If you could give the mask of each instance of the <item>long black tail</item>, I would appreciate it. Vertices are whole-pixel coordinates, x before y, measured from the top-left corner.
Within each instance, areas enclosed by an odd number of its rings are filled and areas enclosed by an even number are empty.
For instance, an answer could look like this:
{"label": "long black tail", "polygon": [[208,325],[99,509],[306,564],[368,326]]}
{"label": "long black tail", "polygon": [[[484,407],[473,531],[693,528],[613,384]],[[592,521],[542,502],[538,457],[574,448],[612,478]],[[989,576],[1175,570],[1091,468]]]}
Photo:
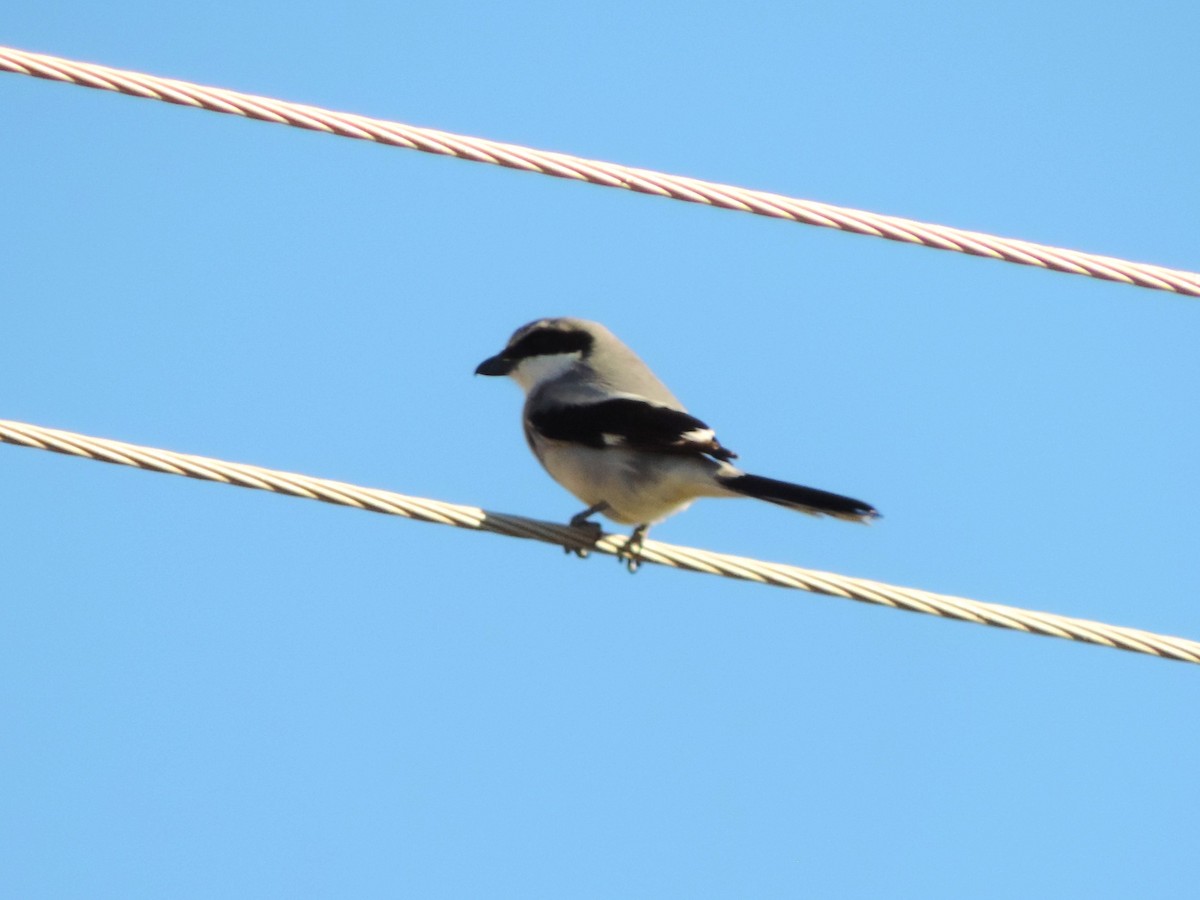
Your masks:
{"label": "long black tail", "polygon": [[867,522],[880,516],[877,510],[868,504],[852,498],[812,488],[745,473],[721,478],[721,483],[737,493],[814,515],[826,515],[850,521]]}

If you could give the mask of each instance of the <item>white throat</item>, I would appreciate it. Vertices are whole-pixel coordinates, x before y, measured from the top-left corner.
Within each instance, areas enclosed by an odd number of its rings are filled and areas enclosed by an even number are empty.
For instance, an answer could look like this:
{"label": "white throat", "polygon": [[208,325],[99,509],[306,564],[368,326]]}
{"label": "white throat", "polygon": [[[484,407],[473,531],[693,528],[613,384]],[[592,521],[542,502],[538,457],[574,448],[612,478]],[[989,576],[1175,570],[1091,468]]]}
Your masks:
{"label": "white throat", "polygon": [[560,377],[573,367],[582,357],[582,351],[567,353],[529,357],[520,361],[509,374],[527,394],[536,387]]}

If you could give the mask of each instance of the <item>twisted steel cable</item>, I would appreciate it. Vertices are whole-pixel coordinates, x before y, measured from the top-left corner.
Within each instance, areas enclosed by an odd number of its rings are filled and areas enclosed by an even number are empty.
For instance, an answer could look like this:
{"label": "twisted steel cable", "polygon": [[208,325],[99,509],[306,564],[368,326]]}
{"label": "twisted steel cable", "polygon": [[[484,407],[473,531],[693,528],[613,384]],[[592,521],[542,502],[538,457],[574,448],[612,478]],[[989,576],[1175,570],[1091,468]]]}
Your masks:
{"label": "twisted steel cable", "polygon": [[658,172],[325,109],[0,46],[0,71],[6,71],[343,136],[692,202],[845,231],[1192,296],[1200,296],[1200,274],[922,222]]}
{"label": "twisted steel cable", "polygon": [[[541,541],[573,549],[591,550],[622,557],[630,539],[622,535],[604,534],[593,544],[585,533],[572,527],[329,480],[99,438],[7,420],[0,420],[0,442],[165,473],[295,496],[423,521]],[[1200,663],[1200,642],[1092,621],[927,592],[786,565],[646,540],[640,553],[643,562],[806,591],[964,621],[1112,647],[1185,662]]]}

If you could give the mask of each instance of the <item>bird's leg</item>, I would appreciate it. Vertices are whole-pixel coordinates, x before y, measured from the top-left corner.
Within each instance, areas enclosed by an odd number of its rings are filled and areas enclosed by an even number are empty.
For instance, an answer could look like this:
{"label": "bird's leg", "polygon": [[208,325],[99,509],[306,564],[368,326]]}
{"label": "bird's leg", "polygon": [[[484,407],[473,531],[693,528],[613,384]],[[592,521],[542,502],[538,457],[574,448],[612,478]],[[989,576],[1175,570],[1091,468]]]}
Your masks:
{"label": "bird's leg", "polygon": [[[606,511],[609,507],[606,502],[602,501],[593,505],[572,517],[569,523],[570,527],[588,532],[590,543],[595,543],[600,537],[602,533],[602,527],[597,523],[589,521],[590,516]],[[564,547],[564,552],[569,553],[573,552],[581,558],[587,558],[589,551],[585,548],[570,548]]]}
{"label": "bird's leg", "polygon": [[636,572],[642,561],[641,557],[645,536],[650,526],[649,523],[643,523],[635,528],[625,546],[618,555],[618,559],[624,558],[628,570],[631,574]]}

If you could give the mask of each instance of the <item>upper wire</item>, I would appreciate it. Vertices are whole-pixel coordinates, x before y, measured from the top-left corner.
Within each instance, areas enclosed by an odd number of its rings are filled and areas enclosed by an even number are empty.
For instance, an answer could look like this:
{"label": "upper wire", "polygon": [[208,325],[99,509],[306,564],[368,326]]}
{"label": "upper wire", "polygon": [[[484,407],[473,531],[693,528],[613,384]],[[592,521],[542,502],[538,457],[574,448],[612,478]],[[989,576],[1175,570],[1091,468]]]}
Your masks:
{"label": "upper wire", "polygon": [[1200,296],[1200,273],[1163,267],[833,205],[729,185],[362,116],[16,49],[0,46],[0,70],[16,73],[364,140],[532,172],[897,241],[1192,296]]}

